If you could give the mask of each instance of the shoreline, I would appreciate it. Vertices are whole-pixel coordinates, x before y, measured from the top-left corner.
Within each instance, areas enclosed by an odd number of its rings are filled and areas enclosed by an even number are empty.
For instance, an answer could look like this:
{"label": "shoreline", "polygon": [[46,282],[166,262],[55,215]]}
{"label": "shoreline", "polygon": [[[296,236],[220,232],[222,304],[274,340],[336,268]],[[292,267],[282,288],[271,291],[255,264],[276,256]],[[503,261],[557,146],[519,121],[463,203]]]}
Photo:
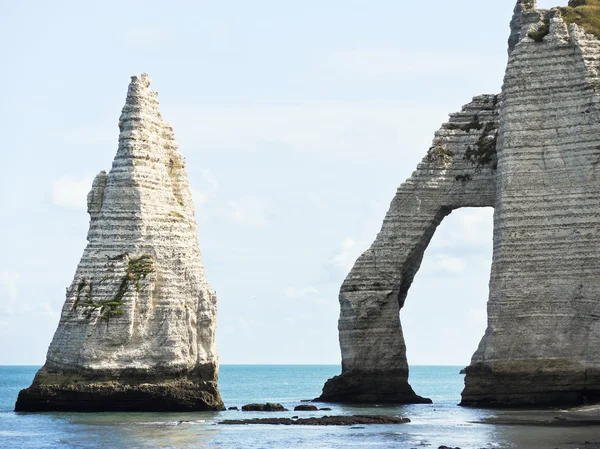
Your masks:
{"label": "shoreline", "polygon": [[537,410],[517,410],[495,411],[499,415],[475,421],[473,423],[483,424],[504,425],[520,425],[552,427],[600,426],[600,404],[585,406],[579,406],[567,409]]}

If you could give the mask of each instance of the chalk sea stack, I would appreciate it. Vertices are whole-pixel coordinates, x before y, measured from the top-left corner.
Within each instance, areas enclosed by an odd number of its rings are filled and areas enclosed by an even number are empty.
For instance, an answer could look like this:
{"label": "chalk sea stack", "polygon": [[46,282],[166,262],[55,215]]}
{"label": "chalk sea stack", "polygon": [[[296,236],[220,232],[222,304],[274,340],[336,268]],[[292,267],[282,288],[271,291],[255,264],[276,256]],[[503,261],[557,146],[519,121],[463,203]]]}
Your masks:
{"label": "chalk sea stack", "polygon": [[67,293],[58,328],[48,350],[46,362],[36,375],[31,386],[20,392],[15,407],[15,411],[171,411],[220,410],[224,408],[217,386],[218,358],[215,345],[216,295],[206,280],[199,247],[193,204],[184,159],[178,149],[171,126],[164,122],[159,112],[157,93],[150,89],[150,78],[145,74],[132,78],[119,122],[119,146],[110,173],[100,172],[95,178],[87,199],[90,222],[87,245]]}
{"label": "chalk sea stack", "polygon": [[488,328],[466,372],[462,406],[520,406],[563,405],[600,401],[600,0],[572,0],[568,7],[538,10],[535,0],[519,0],[515,9],[509,42],[509,59],[501,94],[478,96],[437,131],[433,144],[413,175],[398,189],[378,235],[371,247],[359,258],[340,289],[339,335],[342,354],[342,373],[326,382],[320,401],[423,403],[408,384],[408,365],[399,314],[428,244],[441,220],[458,207],[494,207],[494,244],[488,308]]}

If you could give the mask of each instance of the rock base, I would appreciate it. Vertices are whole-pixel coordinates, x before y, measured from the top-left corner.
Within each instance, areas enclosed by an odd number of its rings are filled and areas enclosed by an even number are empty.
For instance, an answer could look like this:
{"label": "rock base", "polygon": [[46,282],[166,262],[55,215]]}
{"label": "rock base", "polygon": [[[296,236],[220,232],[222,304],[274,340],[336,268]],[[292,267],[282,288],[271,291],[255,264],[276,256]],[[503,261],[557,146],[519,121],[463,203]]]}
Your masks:
{"label": "rock base", "polygon": [[160,380],[137,379],[130,377],[114,379],[93,379],[57,373],[49,373],[41,370],[30,387],[20,392],[15,406],[16,412],[40,412],[57,411],[80,412],[113,412],[117,411],[140,412],[224,411],[224,405],[217,388],[217,383],[212,381],[199,381],[192,378],[183,376]]}
{"label": "rock base", "polygon": [[465,388],[462,394],[461,406],[480,407],[495,407],[502,408],[552,406],[573,406],[587,404],[600,403],[600,373],[594,373],[590,370],[576,371],[556,368],[552,369],[539,360],[538,365],[538,371],[531,369],[517,370],[515,366],[511,373],[479,363],[466,368]]}
{"label": "rock base", "polygon": [[322,395],[314,401],[338,403],[384,403],[407,404],[423,404],[432,403],[431,399],[425,398],[417,395],[405,379],[390,375],[369,373],[359,374],[352,374],[344,373],[328,380],[324,386]]}

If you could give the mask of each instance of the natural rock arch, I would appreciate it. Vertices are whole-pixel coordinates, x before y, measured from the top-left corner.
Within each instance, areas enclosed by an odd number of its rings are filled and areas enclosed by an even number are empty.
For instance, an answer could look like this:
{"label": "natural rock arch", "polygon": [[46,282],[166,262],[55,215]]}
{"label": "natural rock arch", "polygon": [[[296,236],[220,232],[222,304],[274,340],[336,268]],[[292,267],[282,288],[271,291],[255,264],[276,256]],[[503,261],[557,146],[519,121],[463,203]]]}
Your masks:
{"label": "natural rock arch", "polygon": [[[425,402],[408,385],[408,369],[399,313],[428,243],[440,221],[452,210],[461,207],[494,206],[494,245],[488,305],[488,327],[466,373],[462,405],[532,405],[577,403],[600,399],[600,224],[600,72],[596,67],[600,54],[600,32],[581,22],[573,11],[586,0],[570,1],[571,7],[537,11],[535,0],[518,0],[511,26],[508,63],[502,94],[477,97],[437,132],[432,146],[414,174],[398,189],[375,242],[357,261],[341,287],[339,330],[343,373],[327,381],[320,399],[337,402]],[[583,13],[600,15],[600,1],[587,0],[590,7]]]}
{"label": "natural rock arch", "polygon": [[498,96],[485,95],[475,98],[438,131],[432,146],[412,177],[399,188],[386,216],[381,230],[372,246],[358,260],[343,284],[340,293],[341,313],[339,323],[340,341],[343,357],[343,374],[330,380],[325,386],[322,399],[336,401],[375,402],[379,401],[402,402],[418,402],[424,400],[415,395],[408,383],[408,368],[404,341],[399,315],[414,277],[419,268],[425,251],[438,225],[452,210],[463,207],[482,207],[494,205],[496,184],[496,164],[495,147],[498,125]]}

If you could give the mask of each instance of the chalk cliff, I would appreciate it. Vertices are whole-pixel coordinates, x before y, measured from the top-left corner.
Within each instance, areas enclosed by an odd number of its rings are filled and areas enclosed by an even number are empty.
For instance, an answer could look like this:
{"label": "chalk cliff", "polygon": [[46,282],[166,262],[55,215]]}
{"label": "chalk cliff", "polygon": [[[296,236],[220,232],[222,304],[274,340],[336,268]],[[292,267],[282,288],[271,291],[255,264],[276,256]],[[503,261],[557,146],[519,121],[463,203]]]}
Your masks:
{"label": "chalk cliff", "polygon": [[575,404],[600,399],[600,176],[600,41],[593,23],[600,23],[600,3],[596,0],[573,0],[569,7],[538,11],[535,0],[518,0],[509,37],[509,60],[501,95],[477,97],[437,133],[432,147],[411,178],[399,187],[375,242],[357,261],[341,287],[339,330],[343,372],[326,383],[320,400],[346,402],[424,402],[408,384],[408,370],[399,314],[424,252],[439,222],[456,207],[494,206],[494,246],[488,310],[488,328],[466,372],[462,405],[526,405]]}
{"label": "chalk cliff", "polygon": [[217,388],[218,359],[215,344],[216,296],[206,280],[199,247],[193,204],[183,157],[178,149],[172,128],[164,122],[159,112],[157,93],[150,89],[150,78],[144,74],[132,77],[119,123],[119,147],[110,172],[97,174],[88,197],[88,211],[91,217],[87,245],[67,294],[59,325],[49,348],[46,362],[29,388],[20,392],[15,409],[20,411],[71,410],[77,411],[154,410],[158,411],[209,410],[223,409],[223,404]]}

